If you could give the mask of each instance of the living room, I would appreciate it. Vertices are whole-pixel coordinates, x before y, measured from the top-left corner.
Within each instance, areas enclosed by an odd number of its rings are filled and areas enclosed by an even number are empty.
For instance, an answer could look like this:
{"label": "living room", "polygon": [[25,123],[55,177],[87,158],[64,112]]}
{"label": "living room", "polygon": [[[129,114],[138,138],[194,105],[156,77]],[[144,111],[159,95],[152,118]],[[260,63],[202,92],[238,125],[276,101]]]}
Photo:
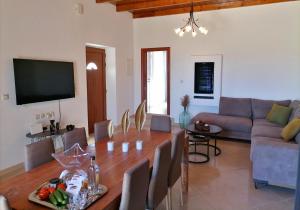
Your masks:
{"label": "living room", "polygon": [[[247,98],[269,100],[300,100],[300,6],[299,1],[245,1],[239,1],[239,6],[221,5],[206,10],[204,6],[198,6],[202,1],[194,1],[195,20],[209,31],[206,35],[198,31],[194,38],[191,32],[186,32],[181,38],[173,29],[184,26],[188,18],[191,4],[186,1],[173,1],[181,4],[186,3],[186,7],[180,12],[172,12],[172,8],[151,13],[146,13],[139,18],[137,13],[133,14],[127,11],[116,11],[116,6],[108,1],[99,4],[94,0],[41,1],[33,0],[0,0],[0,78],[1,82],[0,91],[1,98],[0,105],[0,175],[5,174],[7,170],[17,174],[24,172],[24,146],[30,143],[31,139],[25,137],[31,127],[37,120],[36,116],[54,112],[56,121],[61,112],[61,127],[72,124],[78,128],[83,127],[88,128],[88,113],[86,61],[86,47],[103,48],[106,53],[106,118],[111,120],[115,126],[119,126],[124,112],[129,109],[129,116],[133,115],[142,100],[142,57],[141,49],[162,48],[170,48],[170,69],[168,110],[174,124],[178,123],[179,117],[183,110],[179,100],[186,94],[191,98],[188,110],[192,117],[203,112],[218,113],[220,97]],[[251,175],[250,142],[232,141],[217,140],[222,153],[215,158],[211,152],[211,161],[203,164],[189,164],[190,171],[189,192],[182,205],[173,204],[175,209],[257,209],[294,209],[294,189],[272,186],[262,186],[255,190]],[[39,60],[68,61],[74,63],[75,98],[20,105],[16,105],[14,67],[13,58],[21,58]],[[215,61],[219,67],[216,71],[216,81],[214,85],[217,89],[213,96],[214,100],[194,99],[194,63]],[[233,182],[226,192],[226,178],[235,177],[240,172],[233,170],[240,167],[245,168],[250,182],[236,190]],[[241,202],[232,203],[214,193],[219,190],[226,194],[235,189],[235,193],[250,191],[249,197]],[[220,168],[217,184],[208,178]],[[212,169],[202,180],[207,180],[206,184],[199,180],[203,171]],[[153,1],[154,6],[163,1]],[[237,163],[239,158],[244,158],[241,163]],[[165,209],[164,204],[158,208]],[[178,195],[174,195],[174,203]],[[203,183],[205,189],[200,189]],[[10,202],[13,208],[15,203]],[[165,4],[171,4],[169,0]],[[226,166],[226,170],[220,170]],[[225,172],[231,170],[230,174]]]}

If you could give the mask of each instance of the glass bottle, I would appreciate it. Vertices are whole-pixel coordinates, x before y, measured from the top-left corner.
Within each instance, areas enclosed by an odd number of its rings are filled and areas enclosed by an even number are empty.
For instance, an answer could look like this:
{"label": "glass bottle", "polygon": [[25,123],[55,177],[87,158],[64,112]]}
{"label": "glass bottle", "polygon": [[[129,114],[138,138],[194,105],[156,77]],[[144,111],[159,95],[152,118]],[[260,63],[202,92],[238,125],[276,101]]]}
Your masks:
{"label": "glass bottle", "polygon": [[91,161],[90,165],[88,169],[88,189],[93,192],[95,191],[96,182],[95,171],[96,171],[95,166],[95,156],[91,156]]}
{"label": "glass bottle", "polygon": [[99,190],[99,186],[101,182],[100,175],[100,168],[95,162],[94,168],[95,166],[95,187],[96,187],[95,191],[97,192]]}

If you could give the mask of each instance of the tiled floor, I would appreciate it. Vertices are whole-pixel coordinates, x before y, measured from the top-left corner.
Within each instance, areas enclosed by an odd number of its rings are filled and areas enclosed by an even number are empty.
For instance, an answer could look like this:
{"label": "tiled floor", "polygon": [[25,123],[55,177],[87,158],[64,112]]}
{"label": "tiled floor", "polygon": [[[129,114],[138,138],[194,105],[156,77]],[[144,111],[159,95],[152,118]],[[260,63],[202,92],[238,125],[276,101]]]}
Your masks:
{"label": "tiled floor", "polygon": [[[173,191],[173,209],[177,210],[181,209],[186,210],[293,210],[294,194],[294,190],[269,186],[258,189],[255,189],[251,178],[251,164],[249,157],[250,144],[221,140],[218,142],[222,152],[221,156],[213,157],[211,154],[211,159],[209,163],[203,164],[190,164],[190,175],[189,176],[190,186],[188,195],[185,199],[184,205],[182,208],[179,203],[180,199],[179,194],[179,181],[176,185]],[[159,208],[160,210],[165,209],[164,201]]]}

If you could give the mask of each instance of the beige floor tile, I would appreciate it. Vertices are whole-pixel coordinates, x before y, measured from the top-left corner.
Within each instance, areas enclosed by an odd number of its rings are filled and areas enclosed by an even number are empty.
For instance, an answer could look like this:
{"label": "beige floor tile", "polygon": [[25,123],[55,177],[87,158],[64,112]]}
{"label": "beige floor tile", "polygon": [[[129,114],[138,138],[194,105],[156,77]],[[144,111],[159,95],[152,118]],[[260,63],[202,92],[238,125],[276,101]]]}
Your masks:
{"label": "beige floor tile", "polygon": [[[190,174],[189,179],[190,185],[188,194],[183,207],[179,206],[179,183],[176,184],[173,191],[173,209],[194,210],[259,210],[293,210],[294,195],[295,191],[293,190],[271,186],[262,187],[255,190],[252,179],[251,162],[249,159],[250,144],[228,141],[218,141],[219,146],[222,150],[222,155],[215,157],[213,155],[213,150],[211,150],[211,159],[209,163],[201,164],[190,164],[189,169]],[[165,209],[165,203],[162,203],[159,209]],[[203,148],[199,148],[199,151],[203,151]]]}

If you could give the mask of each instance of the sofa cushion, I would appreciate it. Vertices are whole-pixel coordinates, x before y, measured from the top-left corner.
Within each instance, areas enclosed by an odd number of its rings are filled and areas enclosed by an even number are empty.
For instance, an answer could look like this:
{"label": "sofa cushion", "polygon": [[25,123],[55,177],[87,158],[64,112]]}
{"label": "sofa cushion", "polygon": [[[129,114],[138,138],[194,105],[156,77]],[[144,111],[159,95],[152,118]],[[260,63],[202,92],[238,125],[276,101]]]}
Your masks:
{"label": "sofa cushion", "polygon": [[266,126],[277,127],[281,127],[280,125],[273,123],[272,123],[265,119],[254,119],[253,122],[253,126]]}
{"label": "sofa cushion", "polygon": [[272,108],[268,114],[267,116],[267,120],[273,123],[280,124],[278,125],[284,126],[288,123],[290,115],[292,111],[292,108],[284,106],[281,106],[277,104],[273,104]]}
{"label": "sofa cushion", "polygon": [[219,110],[219,114],[229,116],[235,116],[242,117],[251,118],[252,114],[251,101],[251,99],[247,98],[237,98],[221,97],[220,100]]}
{"label": "sofa cushion", "polygon": [[283,141],[279,138],[264,137],[262,136],[252,136],[251,141],[250,155],[250,159],[253,160],[253,151],[255,150],[256,144],[257,142],[262,141],[270,141],[277,142],[281,142]]}
{"label": "sofa cushion", "polygon": [[290,102],[290,100],[278,101],[268,100],[252,99],[252,109],[253,119],[265,119],[268,113],[271,109],[273,105],[273,104],[277,103],[276,104],[284,106],[289,106]]}
{"label": "sofa cushion", "polygon": [[223,128],[224,130],[228,130],[244,132],[251,132],[252,124],[252,120],[247,118],[231,116],[226,116],[213,113],[199,113],[199,114],[195,116],[192,120],[192,122],[194,122],[198,120],[204,121],[205,123],[218,125],[219,126]]}
{"label": "sofa cushion", "polygon": [[289,141],[293,139],[300,131],[300,119],[296,118],[294,119],[287,124],[283,129],[281,133],[281,137],[286,141]]}
{"label": "sofa cushion", "polygon": [[293,110],[290,116],[289,121],[293,120],[295,118],[300,118],[300,101],[298,100],[294,100],[294,102],[293,100],[289,106],[289,108],[290,106]]}
{"label": "sofa cushion", "polygon": [[264,137],[276,138],[281,139],[281,133],[283,128],[279,127],[263,126],[254,126],[252,129],[251,137],[259,136]]}

